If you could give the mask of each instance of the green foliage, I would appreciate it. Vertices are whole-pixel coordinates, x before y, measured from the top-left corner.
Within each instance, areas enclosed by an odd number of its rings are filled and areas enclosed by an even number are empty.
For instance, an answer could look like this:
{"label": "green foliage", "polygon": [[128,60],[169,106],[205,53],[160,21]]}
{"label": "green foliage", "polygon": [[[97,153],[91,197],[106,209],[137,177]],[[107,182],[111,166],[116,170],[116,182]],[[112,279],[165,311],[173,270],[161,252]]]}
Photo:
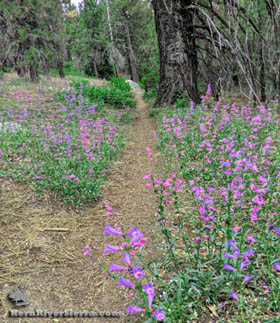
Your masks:
{"label": "green foliage", "polygon": [[151,110],[150,108],[149,115],[151,117],[153,117],[159,115],[159,113],[162,111],[160,109],[156,108],[152,108]]}
{"label": "green foliage", "polygon": [[109,83],[113,86],[114,86],[119,89],[125,92],[129,93],[131,91],[131,87],[130,86],[125,80],[126,80],[125,77],[121,76],[118,77],[114,76],[112,78],[111,76]]}
{"label": "green foliage", "polygon": [[107,85],[101,86],[89,86],[89,82],[84,80],[71,82],[71,86],[75,88],[76,94],[78,94],[82,91],[84,98],[88,99],[90,104],[97,103],[102,106],[105,104],[111,106],[115,108],[120,108],[135,107],[136,103],[133,97],[130,86],[125,82],[123,78],[119,77],[120,78],[114,77]]}
{"label": "green foliage", "polygon": [[148,100],[148,101],[152,100],[156,97],[157,93],[158,86],[159,80],[159,70],[157,65],[151,68],[148,64],[142,64],[141,67],[142,75],[140,83],[140,86],[145,89],[144,99]]}

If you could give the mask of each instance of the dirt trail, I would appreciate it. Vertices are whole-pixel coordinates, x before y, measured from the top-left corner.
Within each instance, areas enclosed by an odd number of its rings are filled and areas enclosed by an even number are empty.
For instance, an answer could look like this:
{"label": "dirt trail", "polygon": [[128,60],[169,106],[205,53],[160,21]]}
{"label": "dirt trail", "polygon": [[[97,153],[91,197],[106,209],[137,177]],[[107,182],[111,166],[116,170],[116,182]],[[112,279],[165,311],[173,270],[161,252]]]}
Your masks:
{"label": "dirt trail", "polygon": [[[47,195],[39,199],[26,185],[14,183],[10,180],[0,178],[0,197],[1,229],[9,232],[10,241],[1,241],[0,249],[0,322],[65,322],[64,318],[48,319],[8,318],[7,313],[11,306],[6,300],[6,296],[9,291],[20,283],[24,283],[31,303],[26,307],[17,309],[26,311],[36,309],[58,311],[63,311],[68,309],[76,311],[112,311],[125,313],[126,307],[132,301],[128,289],[117,288],[117,281],[106,277],[106,272],[96,265],[100,261],[108,265],[112,261],[124,265],[119,253],[107,253],[105,256],[103,251],[105,243],[114,244],[119,244],[120,240],[113,236],[102,234],[107,221],[112,224],[117,222],[127,229],[131,226],[136,226],[147,236],[148,240],[145,247],[144,257],[148,260],[154,251],[155,227],[154,215],[157,206],[154,201],[152,190],[145,187],[142,178],[149,171],[157,172],[155,161],[150,161],[146,154],[146,147],[150,147],[155,155],[156,149],[153,137],[154,121],[148,115],[148,105],[144,102],[140,91],[135,91],[137,101],[136,118],[128,127],[128,142],[126,150],[114,165],[108,181],[103,188],[101,198],[91,206],[82,211],[74,211],[53,202]],[[113,322],[128,321],[127,316],[119,319],[93,318],[72,318],[70,322]],[[119,211],[118,215],[113,217],[107,216],[104,206],[106,202]],[[86,243],[92,247],[93,259],[83,256],[82,251]],[[48,231],[47,227],[68,229],[68,231]],[[136,316],[130,320],[136,323]],[[5,251],[5,258],[1,255]]]}

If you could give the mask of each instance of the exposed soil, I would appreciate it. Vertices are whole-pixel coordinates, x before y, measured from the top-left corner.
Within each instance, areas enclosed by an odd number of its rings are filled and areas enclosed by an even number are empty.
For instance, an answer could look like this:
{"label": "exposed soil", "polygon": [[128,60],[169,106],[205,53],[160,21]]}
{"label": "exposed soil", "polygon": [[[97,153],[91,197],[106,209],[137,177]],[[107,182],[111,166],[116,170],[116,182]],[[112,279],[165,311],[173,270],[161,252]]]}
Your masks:
{"label": "exposed soil", "polygon": [[[142,178],[149,170],[157,174],[158,164],[147,157],[145,149],[150,146],[154,156],[158,154],[152,132],[155,126],[152,119],[148,116],[148,105],[144,102],[140,91],[135,91],[137,102],[134,121],[128,127],[128,140],[127,149],[113,166],[108,182],[103,186],[101,198],[82,210],[73,210],[60,203],[51,195],[38,196],[31,190],[27,184],[17,183],[8,178],[0,177],[0,322],[64,322],[65,318],[50,319],[46,318],[9,318],[7,313],[13,307],[7,299],[7,294],[20,284],[24,285],[31,304],[18,310],[27,311],[37,309],[55,311],[71,310],[76,311],[111,311],[120,312],[124,315],[120,319],[98,318],[70,318],[71,322],[115,322],[126,321],[137,322],[135,315],[130,319],[125,315],[126,307],[132,301],[128,290],[117,286],[117,281],[107,276],[105,271],[96,264],[100,262],[109,265],[111,261],[124,265],[119,253],[108,253],[104,255],[104,249],[105,243],[114,244],[121,241],[113,236],[102,234],[107,221],[112,224],[118,223],[127,229],[131,226],[137,226],[145,235],[148,239],[143,250],[145,260],[151,259],[151,253],[155,254],[155,241],[157,237],[154,216],[157,207],[154,201],[152,190],[145,187]],[[104,205],[106,202],[119,211],[118,215],[111,217],[107,215]],[[91,246],[92,259],[82,254],[82,250],[86,244]]]}

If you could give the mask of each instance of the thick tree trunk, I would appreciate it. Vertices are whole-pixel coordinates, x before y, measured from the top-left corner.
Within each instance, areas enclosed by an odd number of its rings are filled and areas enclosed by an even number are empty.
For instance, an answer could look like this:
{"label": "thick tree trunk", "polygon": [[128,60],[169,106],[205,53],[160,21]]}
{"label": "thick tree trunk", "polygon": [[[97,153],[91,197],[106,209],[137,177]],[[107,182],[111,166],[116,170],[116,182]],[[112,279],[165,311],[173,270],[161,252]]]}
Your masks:
{"label": "thick tree trunk", "polygon": [[31,62],[31,63],[29,67],[29,71],[30,77],[31,82],[38,82],[39,80],[39,74],[37,69],[32,61]]}
{"label": "thick tree trunk", "polygon": [[136,61],[132,46],[130,32],[127,20],[128,20],[128,17],[124,9],[121,11],[123,18],[124,16],[124,23],[126,39],[127,55],[131,79],[132,80],[135,82],[138,82],[139,80],[138,74],[137,72]]}
{"label": "thick tree trunk", "polygon": [[63,60],[58,60],[57,65],[59,73],[60,78],[64,78],[65,76],[63,68]]}
{"label": "thick tree trunk", "polygon": [[160,79],[158,92],[155,106],[161,106],[174,104],[179,96],[183,95],[192,99],[198,103],[200,100],[197,84],[197,77],[198,65],[197,50],[195,40],[193,22],[193,10],[187,7],[192,4],[192,0],[152,0],[154,10],[156,29],[158,37],[160,60]]}

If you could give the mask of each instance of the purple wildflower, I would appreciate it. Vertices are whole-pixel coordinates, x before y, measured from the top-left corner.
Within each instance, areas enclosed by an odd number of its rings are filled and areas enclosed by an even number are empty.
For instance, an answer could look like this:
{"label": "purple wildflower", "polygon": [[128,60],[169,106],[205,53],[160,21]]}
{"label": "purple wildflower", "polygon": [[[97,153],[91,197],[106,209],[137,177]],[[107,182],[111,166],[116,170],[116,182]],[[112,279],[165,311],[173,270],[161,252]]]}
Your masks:
{"label": "purple wildflower", "polygon": [[90,248],[87,244],[84,248],[83,253],[83,255],[87,255],[90,251]]}
{"label": "purple wildflower", "polygon": [[227,244],[232,247],[236,249],[237,248],[235,243],[234,240],[227,240]]}
{"label": "purple wildflower", "polygon": [[109,266],[109,270],[110,272],[115,271],[121,271],[126,270],[127,272],[128,268],[127,267],[121,266],[114,263],[111,263],[110,268]]}
{"label": "purple wildflower", "polygon": [[232,290],[229,294],[230,294],[230,296],[236,300],[238,300],[238,297],[236,293]]}
{"label": "purple wildflower", "polygon": [[151,309],[152,304],[154,296],[154,290],[152,286],[152,283],[148,283],[143,285],[143,288],[147,296],[148,304],[149,308]]}
{"label": "purple wildflower", "polygon": [[121,247],[107,244],[106,245],[104,249],[104,253],[111,251],[118,251],[124,249]]}
{"label": "purple wildflower", "polygon": [[120,277],[119,280],[118,285],[122,285],[130,287],[134,289],[135,288],[135,284],[126,279],[125,279],[122,277]]}
{"label": "purple wildflower", "polygon": [[241,257],[246,258],[254,256],[253,250],[251,249],[249,249],[241,255],[243,256]]}
{"label": "purple wildflower", "polygon": [[245,276],[244,281],[243,279],[242,284],[244,284],[252,278],[252,277],[248,272]]}
{"label": "purple wildflower", "polygon": [[249,261],[247,258],[246,260],[242,260],[240,263],[240,268],[241,270],[245,268],[247,265]]}
{"label": "purple wildflower", "polygon": [[127,314],[134,313],[145,312],[145,309],[140,308],[132,305],[130,304],[127,309]]}
{"label": "purple wildflower", "polygon": [[116,229],[109,225],[111,224],[107,223],[106,222],[106,226],[105,229],[103,233],[105,236],[105,234],[109,234],[122,235],[121,231],[120,231]]}
{"label": "purple wildflower", "polygon": [[164,313],[163,313],[161,308],[158,308],[158,309],[152,312],[152,313],[157,320],[158,321],[162,321],[165,317]]}
{"label": "purple wildflower", "polygon": [[139,279],[137,278],[142,278],[144,276],[142,270],[141,266],[135,266],[137,267],[133,267],[132,270],[133,274],[135,277],[135,278]]}
{"label": "purple wildflower", "polygon": [[229,270],[236,271],[236,269],[227,263],[224,264],[224,269]]}
{"label": "purple wildflower", "polygon": [[277,262],[273,264],[273,268],[274,268],[278,271],[280,271],[280,264]]}
{"label": "purple wildflower", "polygon": [[126,252],[122,254],[122,258],[124,261],[125,262],[129,265],[131,265],[129,253],[127,252]]}
{"label": "purple wildflower", "polygon": [[236,257],[228,252],[225,252],[224,257],[227,258],[236,258]]}
{"label": "purple wildflower", "polygon": [[248,236],[247,238],[246,236],[246,241],[249,243],[253,243],[255,240],[253,236]]}

